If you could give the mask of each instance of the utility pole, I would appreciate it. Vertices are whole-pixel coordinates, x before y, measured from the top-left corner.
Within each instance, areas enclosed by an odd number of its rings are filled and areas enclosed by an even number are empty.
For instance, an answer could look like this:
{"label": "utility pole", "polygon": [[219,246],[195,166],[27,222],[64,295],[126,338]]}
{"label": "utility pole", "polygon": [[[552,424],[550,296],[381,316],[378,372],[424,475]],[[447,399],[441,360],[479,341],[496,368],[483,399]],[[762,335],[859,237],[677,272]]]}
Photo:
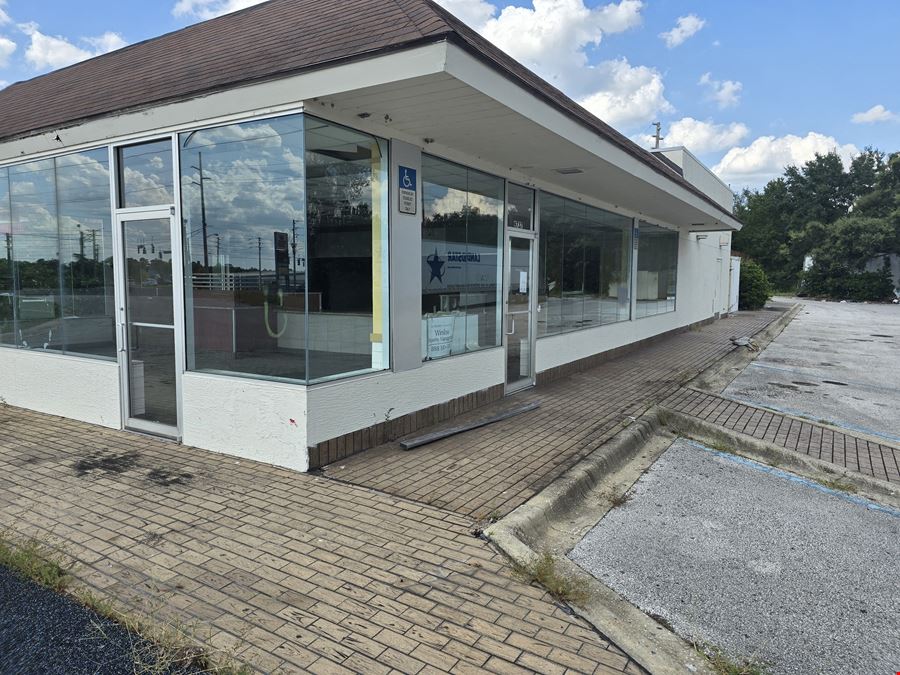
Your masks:
{"label": "utility pole", "polygon": [[654,149],[659,149],[661,141],[664,140],[665,137],[661,135],[661,122],[657,121],[657,122],[652,123],[656,130],[654,136]]}
{"label": "utility pole", "polygon": [[81,224],[76,224],[76,228],[78,229],[79,238],[80,256],[80,260],[83,261],[85,256],[84,255],[84,233],[81,228]]}
{"label": "utility pole", "polygon": [[292,286],[293,290],[296,290],[296,275],[297,271],[296,268],[297,254],[296,231],[296,220],[292,218],[292,260],[293,280],[293,284]]}
{"label": "utility pole", "polygon": [[263,287],[262,274],[262,269],[261,258],[262,250],[261,237],[257,237],[258,243],[258,281],[260,291]]}
{"label": "utility pole", "polygon": [[200,178],[199,183],[192,181],[194,184],[198,184],[200,188],[201,212],[201,219],[203,243],[203,262],[205,271],[209,273],[209,261],[207,235],[207,223],[205,201],[204,179],[202,157],[202,152],[198,152],[198,167],[190,167],[196,169],[199,173]]}

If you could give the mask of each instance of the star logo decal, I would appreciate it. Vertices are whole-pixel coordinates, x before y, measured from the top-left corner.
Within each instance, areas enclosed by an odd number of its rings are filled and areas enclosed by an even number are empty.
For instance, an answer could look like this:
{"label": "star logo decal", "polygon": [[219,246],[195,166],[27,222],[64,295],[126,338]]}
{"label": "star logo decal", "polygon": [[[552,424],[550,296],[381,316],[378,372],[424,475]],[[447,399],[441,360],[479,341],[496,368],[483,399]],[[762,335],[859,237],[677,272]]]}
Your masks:
{"label": "star logo decal", "polygon": [[436,249],[435,250],[434,254],[430,255],[425,259],[430,268],[430,275],[429,283],[436,279],[442,283],[444,273],[445,261],[440,258]]}

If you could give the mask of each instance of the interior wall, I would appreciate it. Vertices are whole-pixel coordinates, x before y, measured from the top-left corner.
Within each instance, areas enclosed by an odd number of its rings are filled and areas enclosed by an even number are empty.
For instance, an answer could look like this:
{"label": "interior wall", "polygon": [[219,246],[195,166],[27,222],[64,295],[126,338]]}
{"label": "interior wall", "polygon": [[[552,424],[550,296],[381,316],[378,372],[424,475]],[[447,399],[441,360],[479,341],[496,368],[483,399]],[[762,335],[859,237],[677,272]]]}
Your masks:
{"label": "interior wall", "polygon": [[116,362],[59,355],[47,352],[7,348],[0,348],[0,396],[7,404],[116,429],[121,428],[121,421],[119,369]]}

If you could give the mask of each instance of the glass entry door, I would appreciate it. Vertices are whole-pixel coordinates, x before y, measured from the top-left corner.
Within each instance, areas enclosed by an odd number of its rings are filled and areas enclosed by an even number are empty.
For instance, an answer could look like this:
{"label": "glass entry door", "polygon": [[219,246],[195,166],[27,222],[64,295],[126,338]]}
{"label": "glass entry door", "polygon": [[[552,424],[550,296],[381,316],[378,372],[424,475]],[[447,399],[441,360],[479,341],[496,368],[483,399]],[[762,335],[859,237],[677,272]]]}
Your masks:
{"label": "glass entry door", "polygon": [[173,275],[172,217],[169,209],[119,215],[117,219],[123,255],[124,306],[120,312],[120,329],[121,333],[120,356],[126,407],[126,428],[173,437],[178,437],[178,378],[174,296],[175,282]]}
{"label": "glass entry door", "polygon": [[533,252],[534,246],[534,238],[510,235],[507,239],[507,270],[505,308],[506,384],[507,392],[514,391],[534,384],[533,282],[534,278]]}

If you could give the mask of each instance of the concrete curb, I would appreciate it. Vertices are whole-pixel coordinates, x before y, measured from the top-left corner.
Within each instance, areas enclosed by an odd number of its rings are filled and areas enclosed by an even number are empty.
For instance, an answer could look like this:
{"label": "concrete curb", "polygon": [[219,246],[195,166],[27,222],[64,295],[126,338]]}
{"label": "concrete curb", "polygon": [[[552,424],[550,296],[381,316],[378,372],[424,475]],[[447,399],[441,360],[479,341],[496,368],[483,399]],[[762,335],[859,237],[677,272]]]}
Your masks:
{"label": "concrete curb", "polygon": [[[484,535],[516,564],[528,568],[538,559],[542,541],[557,523],[564,521],[568,512],[587,499],[590,492],[602,484],[604,478],[629,461],[657,432],[661,425],[657,412],[650,411],[578,463],[544,490],[501,520],[485,530]],[[698,675],[712,675],[713,671],[704,657],[685,641],[661,625],[572,562],[564,554],[553,556],[558,570],[564,577],[581,580],[587,586],[591,599],[584,607],[572,606],[573,610],[611,640],[649,672],[660,675],[691,673]]]}
{"label": "concrete curb", "polygon": [[739,433],[664,407],[657,407],[653,411],[662,424],[678,435],[691,438],[711,447],[794,472],[819,482],[832,482],[838,478],[853,487],[856,495],[900,509],[900,486],[857,473],[829,462],[798,453],[764,441]]}
{"label": "concrete curb", "polygon": [[685,386],[701,391],[719,394],[753,361],[777,338],[801,311],[805,305],[799,302],[793,304],[785,313],[760,332],[752,336],[754,341],[759,345],[759,351],[753,352],[744,348],[737,348],[687,382]]}
{"label": "concrete curb", "polygon": [[575,505],[584,500],[588,493],[601,481],[602,477],[614,471],[628,459],[650,438],[661,425],[655,414],[645,414],[568,470],[542,491],[517,508],[497,523],[486,530],[486,534],[497,531],[500,525],[529,546],[538,545],[548,530],[563,517]]}

